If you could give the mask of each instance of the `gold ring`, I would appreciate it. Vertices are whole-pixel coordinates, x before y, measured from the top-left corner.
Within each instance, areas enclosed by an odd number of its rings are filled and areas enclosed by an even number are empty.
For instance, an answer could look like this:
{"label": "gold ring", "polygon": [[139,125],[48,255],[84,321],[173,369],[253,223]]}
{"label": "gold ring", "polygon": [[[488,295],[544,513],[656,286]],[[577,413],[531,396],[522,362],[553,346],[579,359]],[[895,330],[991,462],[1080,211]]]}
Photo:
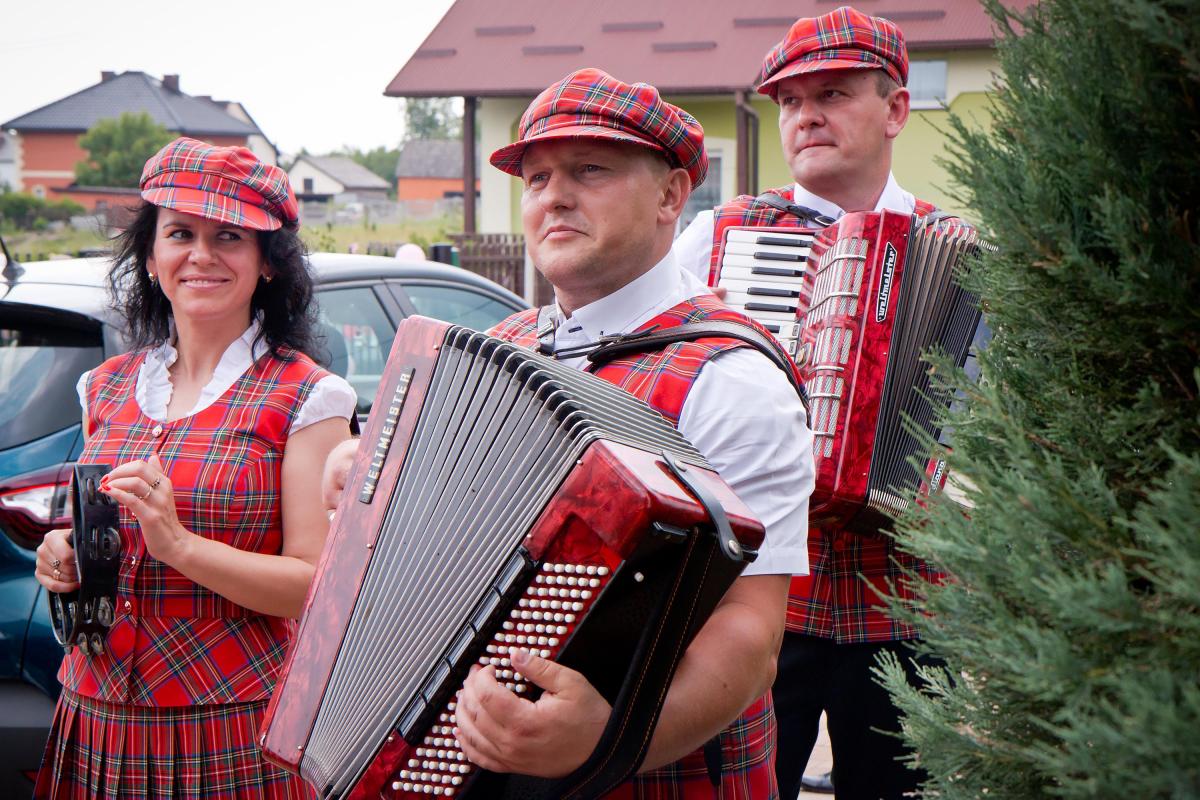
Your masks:
{"label": "gold ring", "polygon": [[61,580],[61,572],[59,569],[55,568],[53,573],[55,581],[56,580],[57,581]]}
{"label": "gold ring", "polygon": [[61,565],[61,559],[55,557],[51,562],[50,566],[54,569],[58,569]]}
{"label": "gold ring", "polygon": [[136,496],[140,501],[144,501],[152,494],[153,490],[153,485],[148,490],[145,495],[141,496]]}
{"label": "gold ring", "polygon": [[153,491],[160,484],[162,480],[162,476],[159,476],[150,486],[150,490]]}

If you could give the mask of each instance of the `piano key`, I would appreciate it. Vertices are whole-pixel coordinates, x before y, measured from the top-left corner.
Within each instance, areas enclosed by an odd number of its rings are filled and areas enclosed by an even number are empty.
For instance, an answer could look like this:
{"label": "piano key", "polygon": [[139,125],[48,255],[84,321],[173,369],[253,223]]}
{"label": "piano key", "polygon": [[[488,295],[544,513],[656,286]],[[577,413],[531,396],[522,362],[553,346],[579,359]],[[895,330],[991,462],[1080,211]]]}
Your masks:
{"label": "piano key", "polygon": [[747,293],[751,295],[772,297],[793,298],[800,298],[800,293],[798,289],[756,286],[748,288]]}
{"label": "piano key", "polygon": [[783,245],[767,243],[739,242],[728,242],[722,251],[725,255],[752,255],[758,253],[772,253],[784,256],[797,257],[802,260],[808,258],[810,247],[794,247]]}
{"label": "piano key", "polygon": [[804,274],[805,262],[799,261],[788,261],[766,260],[755,258],[753,254],[733,254],[725,253],[721,262],[722,272],[732,267],[751,269],[758,267],[763,268],[786,270],[793,272],[797,278]]}
{"label": "piano key", "polygon": [[766,303],[759,301],[751,301],[746,303],[744,307],[748,311],[757,311],[777,313],[794,313],[798,310],[798,306],[779,303]]}
{"label": "piano key", "polygon": [[801,228],[794,231],[783,231],[777,230],[765,231],[761,228],[730,228],[726,234],[726,243],[739,242],[747,242],[754,243],[761,242],[765,239],[778,240],[790,244],[794,242],[801,246],[808,247],[815,236],[815,231],[804,232]]}
{"label": "piano key", "polygon": [[801,291],[803,285],[801,280],[793,278],[789,279],[772,276],[763,276],[755,275],[744,272],[722,273],[717,284],[729,290],[740,291],[746,291],[752,287],[757,287],[790,291]]}

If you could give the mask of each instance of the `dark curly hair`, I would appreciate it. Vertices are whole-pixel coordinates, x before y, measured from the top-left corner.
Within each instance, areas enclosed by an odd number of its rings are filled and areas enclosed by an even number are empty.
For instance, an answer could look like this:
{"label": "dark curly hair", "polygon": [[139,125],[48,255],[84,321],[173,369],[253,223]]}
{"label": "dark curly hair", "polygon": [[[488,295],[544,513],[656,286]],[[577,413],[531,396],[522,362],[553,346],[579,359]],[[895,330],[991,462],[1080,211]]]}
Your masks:
{"label": "dark curly hair", "polygon": [[[317,359],[319,352],[315,334],[316,306],[313,301],[314,285],[305,247],[298,234],[298,226],[287,225],[275,231],[256,231],[260,251],[274,274],[270,282],[260,281],[251,299],[251,312],[262,315],[261,330],[255,344],[263,340],[274,355],[279,356],[281,348],[291,348]],[[169,335],[170,302],[157,284],[149,280],[147,265],[155,241],[158,206],[144,202],[140,207],[130,209],[135,215],[130,225],[116,237],[114,263],[108,277],[108,287],[113,307],[125,318],[132,346],[137,347],[154,346],[166,341]]]}

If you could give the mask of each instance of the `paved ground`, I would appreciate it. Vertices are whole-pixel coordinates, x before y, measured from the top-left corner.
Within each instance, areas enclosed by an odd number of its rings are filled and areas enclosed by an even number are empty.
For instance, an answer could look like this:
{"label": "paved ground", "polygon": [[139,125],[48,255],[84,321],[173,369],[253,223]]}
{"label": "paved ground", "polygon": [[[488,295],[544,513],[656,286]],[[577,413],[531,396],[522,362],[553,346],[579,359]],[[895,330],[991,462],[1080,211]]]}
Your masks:
{"label": "paved ground", "polygon": [[[832,755],[828,736],[825,727],[825,718],[822,716],[819,736],[808,763],[805,773],[809,775],[821,775],[831,770],[832,766]],[[833,795],[811,793],[802,791],[799,796],[800,800],[829,800]]]}

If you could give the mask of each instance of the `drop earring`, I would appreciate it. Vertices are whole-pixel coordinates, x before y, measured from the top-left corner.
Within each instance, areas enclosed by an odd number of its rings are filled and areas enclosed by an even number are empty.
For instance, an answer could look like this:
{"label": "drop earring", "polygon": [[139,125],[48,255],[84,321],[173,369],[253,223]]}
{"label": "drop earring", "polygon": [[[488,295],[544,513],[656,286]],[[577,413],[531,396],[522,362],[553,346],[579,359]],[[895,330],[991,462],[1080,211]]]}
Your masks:
{"label": "drop earring", "polygon": [[148,273],[148,277],[151,284],[153,285],[157,283],[157,278],[156,274],[152,273]]}

